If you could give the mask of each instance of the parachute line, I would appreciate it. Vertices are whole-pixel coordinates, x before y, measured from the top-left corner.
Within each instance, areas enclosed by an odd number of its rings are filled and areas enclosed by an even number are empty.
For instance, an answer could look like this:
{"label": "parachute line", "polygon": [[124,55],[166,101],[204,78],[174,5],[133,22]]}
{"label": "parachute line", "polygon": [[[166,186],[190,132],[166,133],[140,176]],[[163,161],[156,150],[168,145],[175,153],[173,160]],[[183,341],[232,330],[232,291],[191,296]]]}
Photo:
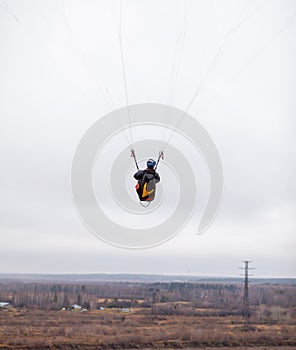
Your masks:
{"label": "parachute line", "polygon": [[10,16],[19,24],[20,24],[20,20],[18,18],[6,3],[2,0],[0,0],[0,6],[4,11],[5,12]]}
{"label": "parachute line", "polygon": [[[182,28],[179,29],[176,39],[175,44],[175,49],[173,63],[171,72],[170,77],[169,88],[167,100],[167,104],[171,105],[173,103],[174,95],[175,97],[176,86],[179,70],[182,59],[186,32],[186,1],[184,1],[183,14],[183,19]],[[165,146],[165,142],[167,131],[167,129],[165,125],[164,127],[163,138],[163,144],[162,148],[166,147]],[[171,120],[170,119],[170,112],[168,112],[167,121]],[[176,7],[176,19],[177,21],[178,12]],[[181,43],[180,48],[179,47],[179,43]]]}
{"label": "parachute line", "polygon": [[131,120],[129,106],[128,94],[127,81],[125,65],[123,49],[122,40],[122,19],[123,5],[122,0],[120,0],[120,8],[119,27],[119,41],[120,51],[121,63],[123,80],[124,84],[125,98],[127,110],[128,117],[129,131],[129,144],[132,149],[133,142],[131,126]]}
{"label": "parachute line", "polygon": [[[95,85],[99,93],[103,93],[103,95],[110,109],[113,110],[115,109],[115,105],[110,92],[108,88],[105,86],[103,87],[100,83],[96,73],[89,62],[89,61],[84,51],[80,45],[77,37],[72,29],[70,22],[67,15],[67,11],[66,7],[65,0],[63,0],[63,14],[64,20],[66,27],[72,38],[75,46],[79,56],[82,63],[86,68],[89,74],[95,83]],[[123,133],[128,145],[130,145],[130,141],[123,127]],[[122,122],[120,118],[120,122],[122,125]],[[101,76],[100,78],[102,80],[103,80]]]}
{"label": "parachute line", "polygon": [[243,9],[238,17],[237,23],[233,25],[226,35],[213,57],[208,67],[204,76],[196,88],[194,93],[176,125],[171,134],[163,149],[165,150],[170,142],[176,131],[179,127],[187,112],[189,111],[196,99],[199,95],[202,88],[208,80],[210,74],[215,68],[219,59],[223,54],[225,50],[230,43],[240,27],[246,20],[257,12],[262,6],[266,0],[263,0],[254,10],[250,12],[245,16],[245,13],[254,5],[254,1],[250,3]]}
{"label": "parachute line", "polygon": [[[269,40],[264,44],[257,51],[242,67],[230,80],[223,85],[220,89],[208,102],[202,109],[202,111],[205,111],[208,105],[212,104],[213,100],[217,97],[222,90],[224,90],[239,77],[243,71],[255,61],[265,50],[269,46],[274,42],[280,34],[296,21],[296,11],[295,11],[275,34],[274,34],[270,40]],[[180,120],[179,122],[177,128],[180,124]]]}

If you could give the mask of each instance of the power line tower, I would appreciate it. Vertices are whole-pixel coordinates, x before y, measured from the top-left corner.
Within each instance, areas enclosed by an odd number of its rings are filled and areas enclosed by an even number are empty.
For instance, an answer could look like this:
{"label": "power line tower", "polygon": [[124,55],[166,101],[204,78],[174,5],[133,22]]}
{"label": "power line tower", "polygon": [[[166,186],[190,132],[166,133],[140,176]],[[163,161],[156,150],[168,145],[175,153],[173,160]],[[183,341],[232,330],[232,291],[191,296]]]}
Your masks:
{"label": "power line tower", "polygon": [[156,303],[157,301],[157,292],[154,288],[152,295],[151,313],[153,315],[157,313]]}
{"label": "power line tower", "polygon": [[244,260],[246,261],[242,261],[244,265],[244,267],[239,268],[244,270],[244,275],[243,273],[244,279],[244,289],[243,308],[243,314],[244,324],[245,328],[247,328],[250,314],[249,309],[249,291],[248,287],[249,281],[249,275],[250,277],[249,270],[255,269],[248,266],[252,262],[248,260]]}

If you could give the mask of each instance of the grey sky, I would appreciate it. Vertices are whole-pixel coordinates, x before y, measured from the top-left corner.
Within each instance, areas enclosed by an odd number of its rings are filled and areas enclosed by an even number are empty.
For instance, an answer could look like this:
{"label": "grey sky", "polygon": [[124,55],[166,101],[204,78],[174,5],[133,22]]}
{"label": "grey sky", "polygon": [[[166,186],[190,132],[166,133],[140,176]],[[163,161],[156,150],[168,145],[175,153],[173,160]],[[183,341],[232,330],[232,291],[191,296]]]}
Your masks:
{"label": "grey sky", "polygon": [[[113,109],[105,96],[107,87],[116,108],[124,106],[125,102],[118,37],[120,1],[91,1],[7,0],[0,2],[0,112],[1,118],[0,145],[1,169],[0,194],[0,232],[3,243],[0,247],[0,272],[76,273],[113,272],[218,275],[239,275],[237,267],[242,259],[249,258],[254,261],[257,276],[296,276],[295,265],[295,209],[296,147],[295,142],[296,29],[295,25],[296,5],[295,0],[205,1],[149,1],[123,0],[122,36],[130,104],[147,102],[166,103],[184,110],[218,52],[213,69],[189,111],[207,129],[219,150],[224,167],[225,185],[222,207],[215,221],[205,234],[198,236],[192,232],[193,222],[179,235],[165,244],[152,249],[137,251],[124,250],[107,245],[90,234],[79,220],[72,203],[70,180],[71,163],[77,145],[84,132],[99,118]],[[179,70],[172,73],[172,66],[180,59]],[[180,141],[180,148],[186,149],[186,144]],[[219,54],[219,48],[225,41],[225,46]],[[183,51],[182,36],[185,32]]]}

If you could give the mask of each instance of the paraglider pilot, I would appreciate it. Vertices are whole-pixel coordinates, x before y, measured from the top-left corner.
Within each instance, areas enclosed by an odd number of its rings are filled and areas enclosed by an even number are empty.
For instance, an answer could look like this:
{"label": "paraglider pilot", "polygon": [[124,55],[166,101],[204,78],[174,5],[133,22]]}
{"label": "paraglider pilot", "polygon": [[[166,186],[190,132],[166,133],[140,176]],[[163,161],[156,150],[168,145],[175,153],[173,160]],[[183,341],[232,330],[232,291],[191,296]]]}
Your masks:
{"label": "paraglider pilot", "polygon": [[139,170],[134,174],[134,178],[139,181],[138,182],[136,186],[136,190],[138,194],[140,201],[153,201],[155,196],[156,188],[155,184],[159,182],[160,181],[160,177],[158,173],[157,173],[155,169],[156,163],[153,159],[149,159],[147,162],[147,168],[144,170]]}

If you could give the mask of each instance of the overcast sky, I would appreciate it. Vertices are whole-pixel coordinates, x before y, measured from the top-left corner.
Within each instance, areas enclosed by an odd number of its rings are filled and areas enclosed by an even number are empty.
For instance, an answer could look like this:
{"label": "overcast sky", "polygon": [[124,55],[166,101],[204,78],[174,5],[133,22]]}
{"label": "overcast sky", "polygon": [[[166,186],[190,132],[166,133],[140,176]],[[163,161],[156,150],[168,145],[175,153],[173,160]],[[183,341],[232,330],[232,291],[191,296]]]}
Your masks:
{"label": "overcast sky", "polygon": [[241,260],[252,259],[256,276],[296,277],[296,188],[295,99],[296,79],[296,0],[290,0],[194,0],[144,0],[122,0],[122,40],[130,104],[150,102],[168,104],[185,110],[196,89],[206,76],[199,95],[188,112],[205,127],[219,149],[224,171],[224,195],[220,212],[211,226],[203,235],[196,235],[189,226],[165,244],[146,250],[129,250],[113,247],[97,239],[84,227],[73,206],[70,182],[71,165],[75,150],[84,132],[98,119],[114,109],[126,105],[119,43],[120,1],[94,0],[0,0],[0,157],[1,161],[0,190],[0,273],[151,273],[226,276],[238,276]]}

